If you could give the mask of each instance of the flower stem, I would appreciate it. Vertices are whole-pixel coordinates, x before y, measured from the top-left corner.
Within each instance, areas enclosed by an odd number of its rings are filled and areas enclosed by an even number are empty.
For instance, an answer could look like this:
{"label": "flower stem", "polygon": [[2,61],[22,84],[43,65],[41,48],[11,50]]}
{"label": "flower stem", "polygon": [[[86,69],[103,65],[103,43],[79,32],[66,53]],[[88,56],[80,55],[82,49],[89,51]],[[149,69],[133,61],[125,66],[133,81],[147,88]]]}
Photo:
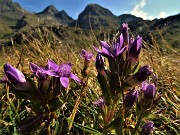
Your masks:
{"label": "flower stem", "polygon": [[137,123],[133,132],[132,135],[135,135],[138,130],[139,127],[141,122],[144,115],[144,111],[142,110],[138,119]]}

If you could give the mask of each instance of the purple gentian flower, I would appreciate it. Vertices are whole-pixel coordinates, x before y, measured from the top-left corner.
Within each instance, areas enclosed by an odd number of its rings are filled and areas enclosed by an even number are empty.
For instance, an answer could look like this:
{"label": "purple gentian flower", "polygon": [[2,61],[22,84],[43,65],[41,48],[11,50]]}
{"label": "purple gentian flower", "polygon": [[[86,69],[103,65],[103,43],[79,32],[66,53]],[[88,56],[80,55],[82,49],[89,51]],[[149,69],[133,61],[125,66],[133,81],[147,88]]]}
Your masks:
{"label": "purple gentian flower", "polygon": [[142,91],[142,100],[143,104],[142,102],[143,106],[147,107],[151,107],[150,106],[152,103],[154,99],[156,92],[156,88],[154,84],[150,84],[146,82],[143,82],[142,85],[141,89]]}
{"label": "purple gentian flower", "polygon": [[141,135],[149,135],[153,133],[153,127],[154,123],[152,121],[148,121],[150,122],[145,123],[142,127]]}
{"label": "purple gentian flower", "polygon": [[125,97],[124,102],[125,112],[129,111],[130,110],[137,99],[138,97],[138,90],[136,90],[132,92],[127,94]]}
{"label": "purple gentian flower", "polygon": [[111,46],[105,41],[100,41],[100,46],[101,44],[102,49],[100,50],[94,46],[93,46],[96,51],[103,56],[108,58],[112,58],[114,59],[116,58],[125,51],[126,47],[127,46],[123,47],[122,48],[123,44],[123,35],[121,34],[119,38],[118,42],[116,42]]}
{"label": "purple gentian flower", "polygon": [[141,67],[140,67],[138,71],[133,75],[130,77],[129,78],[127,81],[128,83],[129,84],[133,86],[137,85],[141,83],[147,79],[147,77],[149,77],[153,72],[150,66],[143,66]]}
{"label": "purple gentian flower", "polygon": [[128,25],[127,23],[123,23],[121,26],[120,32],[121,32],[123,36],[124,42],[125,45],[129,45],[129,38]]}
{"label": "purple gentian flower", "polygon": [[138,36],[137,37],[133,42],[133,39],[130,40],[129,50],[128,51],[128,55],[131,60],[132,65],[134,65],[137,61],[139,57],[140,52],[142,47],[142,37]]}
{"label": "purple gentian flower", "polygon": [[10,82],[14,85],[15,90],[20,91],[26,91],[31,92],[29,91],[34,91],[35,89],[34,85],[33,85],[28,81],[26,79],[22,72],[17,69],[9,64],[8,63],[4,65],[4,70],[5,74]]}
{"label": "purple gentian flower", "polygon": [[72,73],[71,74],[72,65],[70,63],[66,64],[62,64],[58,65],[53,61],[49,59],[48,61],[48,65],[51,66],[49,67],[53,69],[53,71],[46,72],[51,76],[58,77],[60,77],[60,83],[61,83],[63,87],[67,88],[69,84],[69,78],[71,78],[76,81],[82,83],[82,82],[77,76]]}
{"label": "purple gentian flower", "polygon": [[25,77],[22,72],[17,69],[9,64],[8,63],[4,65],[4,71],[9,81],[14,84],[23,83],[27,82],[26,81]]}
{"label": "purple gentian flower", "polygon": [[85,58],[85,60],[90,61],[91,59],[94,60],[93,55],[93,54],[89,52],[84,49],[82,49],[81,57]]}
{"label": "purple gentian flower", "polygon": [[104,58],[99,54],[97,54],[96,59],[95,65],[98,72],[102,70],[104,70]]}
{"label": "purple gentian flower", "polygon": [[49,65],[45,65],[47,66],[45,68],[41,68],[37,65],[33,63],[30,63],[30,69],[34,75],[38,77],[38,79],[43,80],[45,80],[47,78],[48,74],[45,72],[48,70],[50,70]]}

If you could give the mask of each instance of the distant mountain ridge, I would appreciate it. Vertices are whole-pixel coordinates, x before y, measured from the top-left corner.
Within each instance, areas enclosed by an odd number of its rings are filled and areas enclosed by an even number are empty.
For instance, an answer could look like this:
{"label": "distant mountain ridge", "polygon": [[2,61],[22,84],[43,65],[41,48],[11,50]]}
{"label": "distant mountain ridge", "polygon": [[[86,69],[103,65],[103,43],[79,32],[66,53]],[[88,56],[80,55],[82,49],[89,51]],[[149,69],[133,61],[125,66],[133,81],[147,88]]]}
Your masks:
{"label": "distant mountain ridge", "polygon": [[163,36],[167,39],[173,41],[174,46],[179,45],[180,42],[178,36],[180,36],[180,14],[175,15],[162,19],[155,19],[151,21],[149,20],[143,20],[142,18],[129,14],[123,14],[118,16],[114,15],[111,11],[97,4],[91,4],[87,5],[83,11],[79,15],[77,19],[75,20],[67,14],[65,10],[59,11],[54,5],[50,5],[42,11],[38,13],[33,13],[29,12],[22,8],[19,4],[14,2],[11,0],[0,0],[0,38],[6,36],[4,35],[12,34],[16,31],[30,29],[34,27],[41,26],[53,26],[64,25],[72,27],[72,28],[77,27],[84,29],[102,29],[106,31],[113,30],[117,30],[122,23],[128,23],[130,29],[135,35],[138,34],[143,35],[143,39],[149,40],[151,32],[152,33],[157,36],[157,29],[160,29]]}

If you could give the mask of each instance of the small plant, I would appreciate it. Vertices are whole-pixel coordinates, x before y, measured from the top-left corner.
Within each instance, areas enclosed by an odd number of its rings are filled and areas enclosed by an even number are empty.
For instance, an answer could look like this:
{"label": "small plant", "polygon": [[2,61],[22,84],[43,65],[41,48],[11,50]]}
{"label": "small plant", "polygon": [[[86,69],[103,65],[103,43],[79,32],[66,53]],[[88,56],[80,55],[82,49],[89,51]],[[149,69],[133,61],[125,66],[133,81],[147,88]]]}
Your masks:
{"label": "small plant", "polygon": [[[138,36],[134,39],[129,37],[128,24],[122,24],[120,31],[120,35],[110,43],[106,41],[100,41],[101,50],[97,47],[93,46],[97,54],[96,59],[93,58],[93,54],[83,49],[81,56],[84,60],[84,66],[81,73],[83,80],[79,79],[76,75],[71,72],[72,67],[71,63],[65,63],[58,65],[53,61],[49,59],[47,65],[44,67],[40,67],[34,63],[30,63],[30,69],[33,75],[24,74],[16,68],[7,63],[4,66],[5,77],[0,80],[1,82],[6,84],[6,90],[15,94],[17,98],[30,101],[31,107],[32,115],[18,125],[18,131],[21,133],[25,133],[38,134],[38,129],[46,129],[48,134],[53,134],[51,131],[51,126],[53,119],[57,119],[57,110],[62,109],[65,104],[70,104],[70,99],[73,99],[72,92],[74,87],[70,83],[70,78],[82,85],[78,87],[81,88],[80,97],[76,99],[76,103],[70,117],[65,114],[65,118],[69,117],[67,120],[69,124],[68,130],[70,130],[74,123],[78,125],[75,120],[75,116],[84,94],[87,90],[86,88],[88,84],[89,74],[88,69],[90,66],[90,61],[95,59],[95,65],[97,72],[97,81],[101,89],[101,94],[97,100],[92,103],[91,107],[97,111],[99,115],[96,115],[93,122],[97,125],[85,130],[79,123],[79,128],[87,132],[97,134],[134,135],[138,133],[142,135],[153,134],[153,122],[148,120],[148,115],[151,114],[161,98],[161,95],[157,95],[157,75],[154,74],[151,66],[147,65],[140,66],[139,58],[142,46],[142,37]],[[95,84],[94,87],[98,87]]]}

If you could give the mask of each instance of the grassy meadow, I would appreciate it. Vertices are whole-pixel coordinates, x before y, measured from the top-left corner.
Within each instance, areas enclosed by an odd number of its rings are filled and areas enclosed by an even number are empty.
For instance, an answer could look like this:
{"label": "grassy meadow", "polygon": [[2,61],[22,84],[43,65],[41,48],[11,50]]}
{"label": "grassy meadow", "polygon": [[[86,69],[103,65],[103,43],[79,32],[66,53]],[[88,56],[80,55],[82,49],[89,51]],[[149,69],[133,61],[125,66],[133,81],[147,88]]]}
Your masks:
{"label": "grassy meadow", "polygon": [[[51,128],[51,134],[55,135],[64,134],[74,135],[99,134],[96,131],[98,127],[96,119],[99,115],[98,109],[92,106],[92,102],[98,99],[101,95],[101,90],[96,78],[97,74],[95,67],[95,62],[92,60],[88,69],[88,77],[84,78],[81,72],[84,65],[84,59],[80,57],[81,49],[85,49],[93,53],[93,56],[96,57],[96,53],[93,49],[93,44],[99,45],[99,43],[96,39],[92,31],[90,38],[84,37],[83,31],[71,37],[76,36],[79,42],[77,46],[71,44],[71,38],[68,43],[60,42],[57,43],[54,39],[40,33],[39,34],[39,38],[35,38],[27,39],[27,45],[25,44],[20,46],[15,44],[10,47],[3,46],[0,53],[0,77],[3,78],[4,74],[3,67],[6,62],[16,67],[26,75],[30,75],[32,73],[29,69],[29,62],[33,62],[42,67],[46,65],[48,59],[52,59],[59,64],[62,63],[71,62],[73,67],[72,72],[87,83],[85,88],[71,81],[69,87],[65,90],[70,92],[68,102],[64,103],[60,108],[56,110],[56,116],[51,120],[50,126],[42,125],[33,134],[48,134],[48,128]],[[158,76],[158,81],[157,92],[162,94],[162,97],[158,105],[151,115],[147,117],[154,122],[154,135],[176,135],[180,134],[180,58],[180,50],[172,48],[162,36],[162,44],[158,44],[155,40],[153,46],[150,46],[147,42],[143,42],[144,46],[140,55],[140,65],[150,65]],[[30,102],[27,100],[21,99],[17,99],[15,95],[7,90],[5,85],[0,85],[0,108],[1,106],[0,115],[0,134],[5,135],[13,134],[14,135],[19,135],[18,129],[19,123],[25,120],[27,116],[29,116],[33,113],[31,109]],[[134,119],[129,116],[128,118],[133,128],[135,123]]]}

